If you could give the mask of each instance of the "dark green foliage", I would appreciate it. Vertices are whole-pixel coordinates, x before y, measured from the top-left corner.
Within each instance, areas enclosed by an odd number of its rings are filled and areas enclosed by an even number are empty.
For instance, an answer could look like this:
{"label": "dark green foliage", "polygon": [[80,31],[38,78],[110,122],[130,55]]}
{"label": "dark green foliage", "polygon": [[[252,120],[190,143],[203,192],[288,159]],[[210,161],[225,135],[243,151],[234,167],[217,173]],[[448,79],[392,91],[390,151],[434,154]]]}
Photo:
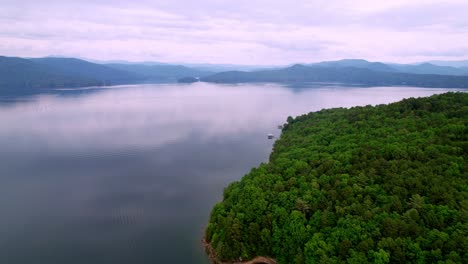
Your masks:
{"label": "dark green foliage", "polygon": [[262,164],[243,177],[241,181],[232,183],[225,189],[223,201],[214,207],[205,235],[222,260],[246,259],[261,255],[274,257],[280,263],[468,263],[468,179],[466,162],[468,150],[468,93],[448,93],[425,98],[412,98],[388,105],[330,109],[288,119],[280,139],[276,142],[268,164]]}

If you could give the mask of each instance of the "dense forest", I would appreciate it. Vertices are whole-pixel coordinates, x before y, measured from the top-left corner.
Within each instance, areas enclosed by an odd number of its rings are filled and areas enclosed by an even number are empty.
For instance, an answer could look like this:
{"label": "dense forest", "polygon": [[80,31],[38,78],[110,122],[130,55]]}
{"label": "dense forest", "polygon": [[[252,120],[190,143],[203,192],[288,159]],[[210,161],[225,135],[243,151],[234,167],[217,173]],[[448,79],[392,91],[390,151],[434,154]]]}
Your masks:
{"label": "dense forest", "polygon": [[280,139],[276,141],[269,162],[253,169],[238,182],[231,183],[224,191],[223,200],[213,208],[206,231],[206,239],[219,261],[247,260],[257,256],[270,256],[283,263],[468,263],[468,176],[467,172],[468,134],[468,93],[447,93],[426,98],[412,98],[388,105],[327,109],[288,119]]}

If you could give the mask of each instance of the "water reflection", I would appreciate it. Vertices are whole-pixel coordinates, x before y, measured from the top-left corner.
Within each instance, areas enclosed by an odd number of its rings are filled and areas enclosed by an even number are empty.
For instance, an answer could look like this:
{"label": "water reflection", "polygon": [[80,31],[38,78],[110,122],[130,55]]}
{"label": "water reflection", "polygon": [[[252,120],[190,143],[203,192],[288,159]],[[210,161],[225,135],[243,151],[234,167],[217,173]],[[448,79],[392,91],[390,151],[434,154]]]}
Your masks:
{"label": "water reflection", "polygon": [[276,126],[285,122],[287,116],[293,116],[324,108],[386,103],[408,97],[425,96],[446,91],[442,89],[401,88],[317,87],[310,89],[291,89],[273,84],[251,85],[217,85],[199,83],[191,85],[158,85],[124,86],[113,89],[88,90],[82,94],[66,91],[59,95],[45,95],[0,106],[0,211],[0,263],[207,263],[199,241],[211,207],[220,197],[223,189],[229,182],[238,179],[252,167],[267,159],[273,142],[266,139],[268,133],[278,133]]}

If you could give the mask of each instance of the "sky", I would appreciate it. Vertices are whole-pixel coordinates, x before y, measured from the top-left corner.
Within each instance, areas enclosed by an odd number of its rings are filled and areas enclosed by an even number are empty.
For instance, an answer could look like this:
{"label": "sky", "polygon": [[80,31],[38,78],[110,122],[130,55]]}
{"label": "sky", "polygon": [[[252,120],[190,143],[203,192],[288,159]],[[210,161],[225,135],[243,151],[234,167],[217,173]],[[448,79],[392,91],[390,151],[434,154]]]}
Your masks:
{"label": "sky", "polygon": [[0,0],[0,55],[26,57],[62,56],[101,60],[152,61],[174,63],[205,63],[259,65],[282,65],[294,63],[305,63],[348,58],[360,58],[376,61],[405,63],[434,60],[468,60],[468,0],[240,0],[233,1],[209,0],[186,1],[168,0],[46,0]]}

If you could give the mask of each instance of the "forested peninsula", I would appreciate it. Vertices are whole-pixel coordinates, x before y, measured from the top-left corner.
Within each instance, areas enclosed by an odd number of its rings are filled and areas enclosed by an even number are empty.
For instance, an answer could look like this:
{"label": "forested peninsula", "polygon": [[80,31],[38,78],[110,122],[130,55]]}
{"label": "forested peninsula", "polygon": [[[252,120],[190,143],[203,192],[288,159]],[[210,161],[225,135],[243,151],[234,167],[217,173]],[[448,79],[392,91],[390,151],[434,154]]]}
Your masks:
{"label": "forested peninsula", "polygon": [[276,141],[268,163],[253,169],[238,182],[231,183],[224,191],[223,200],[213,208],[206,231],[205,238],[216,260],[221,262],[247,260],[260,256],[271,257],[280,263],[468,263],[468,177],[467,173],[468,133],[468,93],[447,93],[424,98],[412,98],[388,105],[327,109],[288,119],[280,139]]}

